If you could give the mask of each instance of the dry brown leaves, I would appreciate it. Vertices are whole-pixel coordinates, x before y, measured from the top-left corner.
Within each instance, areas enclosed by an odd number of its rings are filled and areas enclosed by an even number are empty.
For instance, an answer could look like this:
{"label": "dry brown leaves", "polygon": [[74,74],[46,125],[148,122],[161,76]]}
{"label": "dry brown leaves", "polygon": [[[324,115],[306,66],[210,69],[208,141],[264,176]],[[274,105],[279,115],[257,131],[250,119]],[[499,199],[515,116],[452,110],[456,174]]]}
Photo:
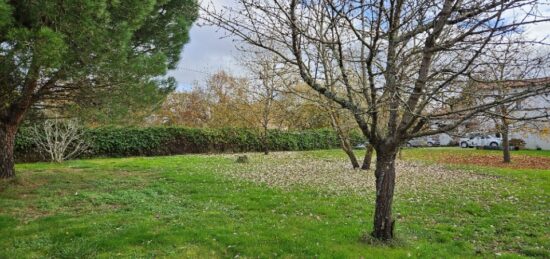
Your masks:
{"label": "dry brown leaves", "polygon": [[[334,159],[306,157],[297,152],[277,152],[268,156],[258,155],[251,155],[251,164],[236,166],[229,172],[229,176],[236,179],[242,179],[265,185],[286,189],[294,187],[306,187],[325,192],[336,193],[369,193],[375,190],[375,179],[373,170],[368,171],[352,169],[348,161],[343,159]],[[397,161],[396,168],[396,190],[411,192],[431,190],[451,185],[456,186],[476,186],[483,184],[478,180],[495,177],[475,173],[468,171],[447,169],[442,166],[434,165],[424,165],[420,163],[405,161]],[[227,170],[220,170],[220,173],[227,173]]]}
{"label": "dry brown leaves", "polygon": [[450,155],[446,154],[438,157],[437,161],[441,163],[452,164],[461,164],[474,165],[495,167],[517,169],[550,169],[550,158],[544,157],[539,157],[523,155],[512,155],[511,159],[512,163],[504,163],[501,155],[482,155],[478,154],[466,155]]}

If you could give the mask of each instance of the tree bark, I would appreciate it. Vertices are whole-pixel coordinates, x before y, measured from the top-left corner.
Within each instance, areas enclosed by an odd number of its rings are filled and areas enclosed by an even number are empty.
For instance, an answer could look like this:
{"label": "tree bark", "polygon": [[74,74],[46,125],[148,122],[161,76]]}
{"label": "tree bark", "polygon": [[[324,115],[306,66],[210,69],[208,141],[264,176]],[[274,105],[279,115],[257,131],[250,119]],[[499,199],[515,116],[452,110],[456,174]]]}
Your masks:
{"label": "tree bark", "polygon": [[[21,93],[21,97],[14,103],[1,103],[8,106],[1,110],[0,111],[0,178],[6,179],[15,177],[14,160],[14,154],[15,138],[18,128],[29,109],[37,100],[38,96],[35,92],[37,89],[37,79],[29,80],[29,83],[24,86]],[[29,71],[27,75],[28,78],[36,78],[39,72],[39,67],[32,63]]]}
{"label": "tree bark", "polygon": [[269,133],[267,126],[264,127],[264,132],[262,138],[262,142],[263,147],[264,155],[268,155],[269,153],[268,136],[268,131]]}
{"label": "tree bark", "polygon": [[511,161],[510,149],[509,134],[509,123],[506,117],[504,117],[508,115],[508,112],[505,105],[500,105],[499,109],[502,116],[500,119],[500,126],[499,126],[497,121],[497,130],[499,127],[502,139],[503,158],[503,162],[506,163],[510,163]]}
{"label": "tree bark", "polygon": [[328,110],[331,120],[331,124],[334,130],[335,130],[340,141],[340,145],[342,149],[348,157],[351,163],[353,168],[355,169],[360,167],[359,163],[353,151],[353,148],[350,141],[349,132],[342,128],[340,119],[338,114],[334,111],[332,106],[329,106]]}
{"label": "tree bark", "polygon": [[502,124],[502,131],[501,129],[502,138],[503,158],[503,162],[506,163],[510,163],[511,161],[510,149],[509,134],[509,130],[508,125],[504,124],[503,126]]}
{"label": "tree bark", "polygon": [[360,167],[359,163],[356,157],[352,147],[349,141],[349,139],[343,139],[342,142],[342,148],[349,158],[353,168],[355,169]]}
{"label": "tree bark", "polygon": [[268,144],[264,143],[264,155],[268,155],[269,154],[269,150],[267,145]]}
{"label": "tree bark", "polygon": [[366,152],[361,169],[365,170],[369,170],[371,168],[371,164],[372,158],[374,152],[374,148],[371,144],[367,144],[366,151]]}
{"label": "tree bark", "polygon": [[5,179],[11,178],[15,177],[14,160],[14,153],[15,137],[17,129],[16,126],[0,123],[0,178]]}
{"label": "tree bark", "polygon": [[380,240],[389,240],[393,238],[394,226],[394,221],[392,217],[392,204],[394,192],[395,180],[395,162],[397,151],[397,149],[383,149],[377,148],[376,167],[375,173],[376,179],[376,203],[374,217],[374,229],[372,233],[373,237]]}

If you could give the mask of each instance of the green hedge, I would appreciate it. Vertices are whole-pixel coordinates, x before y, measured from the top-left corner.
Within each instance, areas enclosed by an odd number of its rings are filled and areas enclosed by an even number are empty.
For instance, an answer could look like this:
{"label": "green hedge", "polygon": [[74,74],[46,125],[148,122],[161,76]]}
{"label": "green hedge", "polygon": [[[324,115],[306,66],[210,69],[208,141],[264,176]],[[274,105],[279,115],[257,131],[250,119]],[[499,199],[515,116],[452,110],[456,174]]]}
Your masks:
{"label": "green hedge", "polygon": [[[193,153],[246,152],[255,151],[262,151],[261,137],[258,131],[247,129],[224,128],[220,129],[205,129],[174,127],[124,128],[107,127],[103,128],[87,129],[86,137],[91,145],[91,151],[85,156],[92,157],[151,156],[156,155],[167,155]],[[269,149],[273,151],[290,151],[339,148],[339,142],[337,136],[332,130],[324,129],[296,132],[269,130],[268,141]],[[16,141],[16,158],[20,161],[31,161],[41,160],[27,129],[20,129]],[[352,135],[352,142],[356,144],[362,142],[361,136],[357,133]]]}

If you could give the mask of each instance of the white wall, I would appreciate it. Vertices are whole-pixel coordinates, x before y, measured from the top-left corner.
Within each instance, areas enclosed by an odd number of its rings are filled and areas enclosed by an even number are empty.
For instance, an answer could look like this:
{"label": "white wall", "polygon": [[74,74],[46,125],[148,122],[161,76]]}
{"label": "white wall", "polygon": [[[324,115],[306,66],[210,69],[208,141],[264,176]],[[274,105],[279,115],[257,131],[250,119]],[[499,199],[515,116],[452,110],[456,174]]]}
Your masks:
{"label": "white wall", "polygon": [[511,138],[516,138],[523,139],[526,143],[526,149],[536,149],[539,147],[544,150],[550,150],[550,136],[545,136],[542,134],[537,134],[532,132],[518,131],[511,134]]}
{"label": "white wall", "polygon": [[[539,148],[546,150],[550,150],[550,135],[542,133],[542,129],[550,127],[550,121],[544,121],[542,122],[534,122],[530,124],[520,125],[519,124],[518,129],[512,129],[512,138],[518,138],[523,139],[526,143],[526,149],[534,149]],[[550,111],[550,97],[547,93],[543,95],[534,96],[522,101],[521,104],[526,111],[517,111],[513,116],[520,117],[524,116],[531,117],[545,115],[545,113]]]}
{"label": "white wall", "polygon": [[[515,138],[523,139],[526,143],[526,149],[535,149],[539,147],[545,150],[550,150],[550,136],[547,134],[542,134],[542,129],[546,128],[550,128],[550,120],[540,122],[527,122],[519,121],[513,124],[510,133],[510,139]],[[533,96],[521,101],[510,104],[516,110],[512,113],[513,117],[519,118],[540,117],[550,112],[550,94],[540,94],[542,95]],[[481,131],[496,131],[493,119],[486,117],[488,118],[481,118],[478,127]],[[512,93],[523,92],[526,89],[515,89]],[[515,105],[520,105],[519,107]]]}

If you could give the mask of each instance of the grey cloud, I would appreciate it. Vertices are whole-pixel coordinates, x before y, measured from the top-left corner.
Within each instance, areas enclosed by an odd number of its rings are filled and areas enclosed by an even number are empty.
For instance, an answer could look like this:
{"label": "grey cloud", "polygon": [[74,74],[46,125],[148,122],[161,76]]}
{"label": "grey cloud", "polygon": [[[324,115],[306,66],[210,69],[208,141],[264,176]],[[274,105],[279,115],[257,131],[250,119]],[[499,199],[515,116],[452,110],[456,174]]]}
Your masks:
{"label": "grey cloud", "polygon": [[237,70],[241,70],[234,57],[236,56],[238,51],[236,49],[233,40],[228,38],[220,38],[225,35],[212,27],[194,25],[190,32],[190,42],[184,47],[180,62],[175,70],[169,72],[168,75],[175,77],[181,88],[188,88],[195,81],[204,81],[208,74],[222,69],[230,71]]}

